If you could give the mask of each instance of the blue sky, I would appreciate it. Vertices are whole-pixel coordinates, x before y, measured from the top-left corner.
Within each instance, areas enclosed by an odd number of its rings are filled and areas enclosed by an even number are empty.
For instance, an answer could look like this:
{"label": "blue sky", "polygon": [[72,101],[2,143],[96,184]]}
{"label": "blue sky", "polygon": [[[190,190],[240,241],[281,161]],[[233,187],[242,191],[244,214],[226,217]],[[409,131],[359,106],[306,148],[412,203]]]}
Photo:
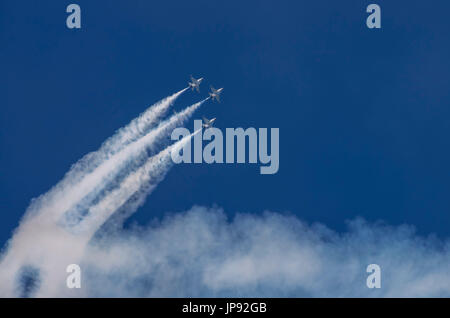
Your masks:
{"label": "blue sky", "polygon": [[[82,30],[68,30],[65,25],[67,1],[43,1],[26,3],[4,0],[0,4],[0,82],[0,206],[1,210],[0,241],[2,245],[11,235],[32,198],[44,193],[59,180],[75,162],[156,101],[185,87],[189,74],[206,77],[200,94],[189,92],[178,98],[174,108],[180,109],[203,98],[209,85],[224,87],[222,104],[207,103],[195,115],[217,117],[217,127],[280,127],[280,171],[273,176],[259,175],[259,165],[181,165],[174,168],[131,220],[144,223],[167,212],[183,211],[195,204],[210,206],[216,204],[231,216],[238,212],[260,213],[266,210],[291,213],[308,222],[321,222],[338,231],[345,231],[345,221],[360,216],[371,221],[383,220],[390,224],[412,224],[423,234],[435,233],[442,237],[449,237],[450,206],[449,145],[450,126],[449,93],[450,61],[449,21],[446,16],[450,5],[444,1],[430,5],[423,1],[375,1],[382,7],[382,30],[369,30],[365,25],[367,1],[298,1],[275,3],[271,1],[187,1],[158,2],[150,1],[76,1],[82,8]],[[192,119],[186,126],[192,129]]]}

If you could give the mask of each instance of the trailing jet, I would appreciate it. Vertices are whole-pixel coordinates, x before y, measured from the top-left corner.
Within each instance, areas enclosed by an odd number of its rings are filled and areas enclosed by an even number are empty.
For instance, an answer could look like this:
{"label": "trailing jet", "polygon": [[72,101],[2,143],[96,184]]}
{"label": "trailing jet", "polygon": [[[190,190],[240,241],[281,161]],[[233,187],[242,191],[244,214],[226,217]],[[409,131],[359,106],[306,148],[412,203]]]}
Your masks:
{"label": "trailing jet", "polygon": [[202,117],[203,121],[203,126],[204,128],[208,128],[212,127],[213,124],[216,119],[217,118],[213,118],[210,120],[206,119],[208,118]]}
{"label": "trailing jet", "polygon": [[215,100],[219,102],[220,102],[220,93],[222,92],[223,88],[220,88],[216,90],[215,88],[211,86],[211,92],[209,94],[212,100],[216,99]]}
{"label": "trailing jet", "polygon": [[199,86],[203,79],[204,78],[195,79],[191,74],[190,78],[189,87],[191,87],[193,92],[194,89],[196,89],[198,93],[199,91]]}

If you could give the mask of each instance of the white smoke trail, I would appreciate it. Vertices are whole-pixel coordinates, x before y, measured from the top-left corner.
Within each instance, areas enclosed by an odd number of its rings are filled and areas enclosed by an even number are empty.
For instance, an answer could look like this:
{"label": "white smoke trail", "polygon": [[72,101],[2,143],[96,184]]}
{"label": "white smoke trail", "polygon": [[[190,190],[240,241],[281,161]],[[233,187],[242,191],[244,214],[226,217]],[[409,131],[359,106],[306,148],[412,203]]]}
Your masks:
{"label": "white smoke trail", "polygon": [[[103,143],[98,151],[89,154],[72,167],[72,170],[80,172],[81,167],[92,169],[99,165],[102,161],[106,160],[111,156],[118,152],[132,142],[143,136],[164,117],[167,111],[181,94],[188,90],[189,86],[165,98],[154,104],[134,119],[127,125],[117,130],[114,135],[110,137]],[[77,166],[81,166],[77,169],[73,169]]]}
{"label": "white smoke trail", "polygon": [[[208,98],[203,100],[188,107],[182,111],[172,116],[167,120],[162,122],[159,126],[112,157],[102,165],[88,175],[73,189],[69,191],[64,202],[60,202],[54,211],[58,213],[55,217],[59,217],[76,203],[83,199],[88,193],[94,197],[103,189],[105,185],[113,182],[118,172],[129,167],[133,164],[133,160],[139,160],[147,148],[154,148],[162,138],[168,135],[176,126],[181,124],[189,118]],[[86,210],[91,203],[87,202],[85,205],[81,205],[66,216],[64,221],[70,225],[75,224],[84,216],[79,214]]]}
{"label": "white smoke trail", "polygon": [[168,97],[153,105],[140,115],[134,119],[126,126],[118,130],[116,134],[105,141],[102,146],[103,151],[108,154],[113,154],[124,148],[125,146],[146,134],[150,128],[161,120],[166,113],[168,109],[182,93],[188,90],[188,86],[178,92]]}
{"label": "white smoke trail", "polygon": [[[99,190],[107,184],[113,182],[118,171],[128,166],[133,159],[138,157],[147,148],[155,146],[157,142],[174,128],[190,117],[208,98],[206,98],[164,121],[144,136],[129,144],[121,150],[114,154],[94,169],[87,167],[85,175],[78,178],[69,178],[75,174],[73,169],[64,180],[53,188],[49,192],[33,202],[22,220],[20,225],[7,245],[7,250],[0,260],[0,296],[14,295],[18,270],[25,265],[39,268],[44,284],[48,286],[48,293],[52,295],[51,288],[55,288],[47,278],[53,272],[50,267],[42,269],[40,264],[51,264],[52,268],[63,266],[67,266],[69,260],[75,260],[79,259],[90,237],[85,235],[77,235],[68,231],[64,223],[59,223],[59,217],[88,194]],[[110,142],[108,149],[119,149],[119,145],[112,147],[114,143]],[[127,141],[132,139],[123,139],[124,134],[119,134],[118,140]],[[65,274],[58,269],[59,276],[59,283]],[[84,169],[77,169],[78,173]],[[49,259],[55,260],[51,263]]]}
{"label": "white smoke trail", "polygon": [[65,283],[66,272],[55,269],[59,268],[63,268],[72,263],[80,264],[83,258],[84,251],[92,237],[100,226],[122,205],[133,195],[137,193],[142,196],[148,195],[157,185],[163,178],[172,165],[171,156],[171,151],[178,151],[196,134],[202,130],[200,129],[168,147],[149,159],[144,165],[129,175],[119,184],[117,188],[104,197],[99,203],[91,207],[88,214],[77,227],[76,233],[70,233],[62,229],[57,227],[50,232],[52,237],[60,242],[61,246],[56,246],[50,242],[45,242],[44,249],[40,248],[38,252],[33,253],[31,260],[41,260],[36,266],[41,274],[42,280],[39,287],[34,296],[41,297],[45,297],[57,295],[62,296],[66,290]]}
{"label": "white smoke trail", "polygon": [[[107,160],[75,182],[71,182],[65,181],[63,186],[59,189],[59,184],[52,189],[49,198],[46,194],[40,197],[38,201],[33,203],[27,214],[35,217],[39,217],[45,220],[53,222],[58,222],[61,216],[88,195],[94,196],[102,191],[107,184],[113,181],[119,172],[131,164],[133,164],[133,160],[139,160],[147,149],[151,149],[156,147],[161,139],[169,134],[176,126],[181,124],[191,116],[208,98],[203,100],[188,107],[182,111],[162,122],[155,128],[139,139],[131,143],[122,150],[111,156]],[[69,224],[77,223],[80,218],[79,213],[83,211],[86,207],[83,203],[79,208],[74,210],[63,222]],[[57,197],[53,194],[58,193]],[[29,218],[26,214],[25,219]]]}
{"label": "white smoke trail", "polygon": [[129,144],[143,135],[164,116],[168,109],[182,93],[189,88],[185,88],[179,91],[149,107],[149,108],[126,126],[120,129],[111,137],[106,140],[97,151],[89,153],[72,166],[60,182],[53,187],[45,194],[33,200],[26,212],[27,215],[34,215],[40,213],[42,206],[48,206],[52,203],[58,205],[59,202],[64,200],[63,196],[72,189],[90,172],[98,167],[112,156],[121,150]]}
{"label": "white smoke trail", "polygon": [[[173,164],[171,157],[171,152],[178,152],[191,138],[203,129],[198,130],[184,137],[180,140],[149,159],[144,165],[137,170],[133,172],[120,182],[119,186],[107,195],[97,204],[91,207],[87,215],[85,216],[77,227],[77,233],[82,233],[91,238],[99,228],[111,215],[121,207],[133,196],[139,195],[141,200],[146,198],[165,176]],[[137,207],[133,206],[131,211],[127,211],[129,215],[134,212]]]}

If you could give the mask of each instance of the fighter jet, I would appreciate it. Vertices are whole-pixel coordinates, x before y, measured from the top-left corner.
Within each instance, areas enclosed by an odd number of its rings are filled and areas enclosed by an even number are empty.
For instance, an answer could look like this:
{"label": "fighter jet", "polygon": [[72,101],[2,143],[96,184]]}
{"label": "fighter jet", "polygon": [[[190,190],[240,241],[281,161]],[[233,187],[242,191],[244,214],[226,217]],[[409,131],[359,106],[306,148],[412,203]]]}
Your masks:
{"label": "fighter jet", "polygon": [[189,87],[191,87],[192,91],[195,89],[196,89],[198,93],[199,91],[199,86],[203,79],[204,78],[195,79],[191,74],[190,78]]}
{"label": "fighter jet", "polygon": [[202,124],[204,128],[208,128],[212,127],[213,124],[216,119],[217,118],[213,118],[210,120],[206,119],[208,118],[202,117],[203,121],[203,124]]}
{"label": "fighter jet", "polygon": [[210,89],[211,87],[211,92],[209,94],[212,100],[214,100],[214,99],[219,102],[220,102],[220,93],[222,92],[223,88],[220,88],[216,90],[215,88],[211,86]]}

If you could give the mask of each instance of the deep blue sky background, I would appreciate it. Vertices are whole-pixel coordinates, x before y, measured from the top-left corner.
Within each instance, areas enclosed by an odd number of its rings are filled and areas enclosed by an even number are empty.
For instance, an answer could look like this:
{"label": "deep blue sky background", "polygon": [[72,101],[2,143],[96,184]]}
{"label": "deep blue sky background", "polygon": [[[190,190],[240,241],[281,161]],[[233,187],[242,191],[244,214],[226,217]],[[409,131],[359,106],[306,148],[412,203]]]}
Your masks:
{"label": "deep blue sky background", "polygon": [[[0,245],[9,238],[32,198],[44,193],[60,179],[71,165],[156,101],[184,87],[190,74],[206,77],[200,95],[189,92],[178,100],[175,107],[180,109],[205,96],[209,84],[225,87],[222,104],[207,103],[195,116],[216,116],[218,127],[280,127],[280,171],[274,176],[260,175],[258,165],[177,165],[131,220],[144,223],[167,212],[183,211],[195,204],[222,206],[231,217],[235,212],[260,213],[265,210],[294,213],[308,222],[320,221],[339,231],[345,230],[345,220],[360,216],[372,221],[381,219],[391,224],[413,223],[421,234],[437,233],[441,237],[450,235],[450,142],[450,78],[449,1],[443,1],[310,1],[23,1],[1,0],[0,6]],[[374,2],[382,7],[382,30],[369,30],[365,25],[365,6]],[[65,25],[65,7],[73,2],[82,8],[82,30],[68,30]],[[192,119],[186,127],[192,129]]]}

